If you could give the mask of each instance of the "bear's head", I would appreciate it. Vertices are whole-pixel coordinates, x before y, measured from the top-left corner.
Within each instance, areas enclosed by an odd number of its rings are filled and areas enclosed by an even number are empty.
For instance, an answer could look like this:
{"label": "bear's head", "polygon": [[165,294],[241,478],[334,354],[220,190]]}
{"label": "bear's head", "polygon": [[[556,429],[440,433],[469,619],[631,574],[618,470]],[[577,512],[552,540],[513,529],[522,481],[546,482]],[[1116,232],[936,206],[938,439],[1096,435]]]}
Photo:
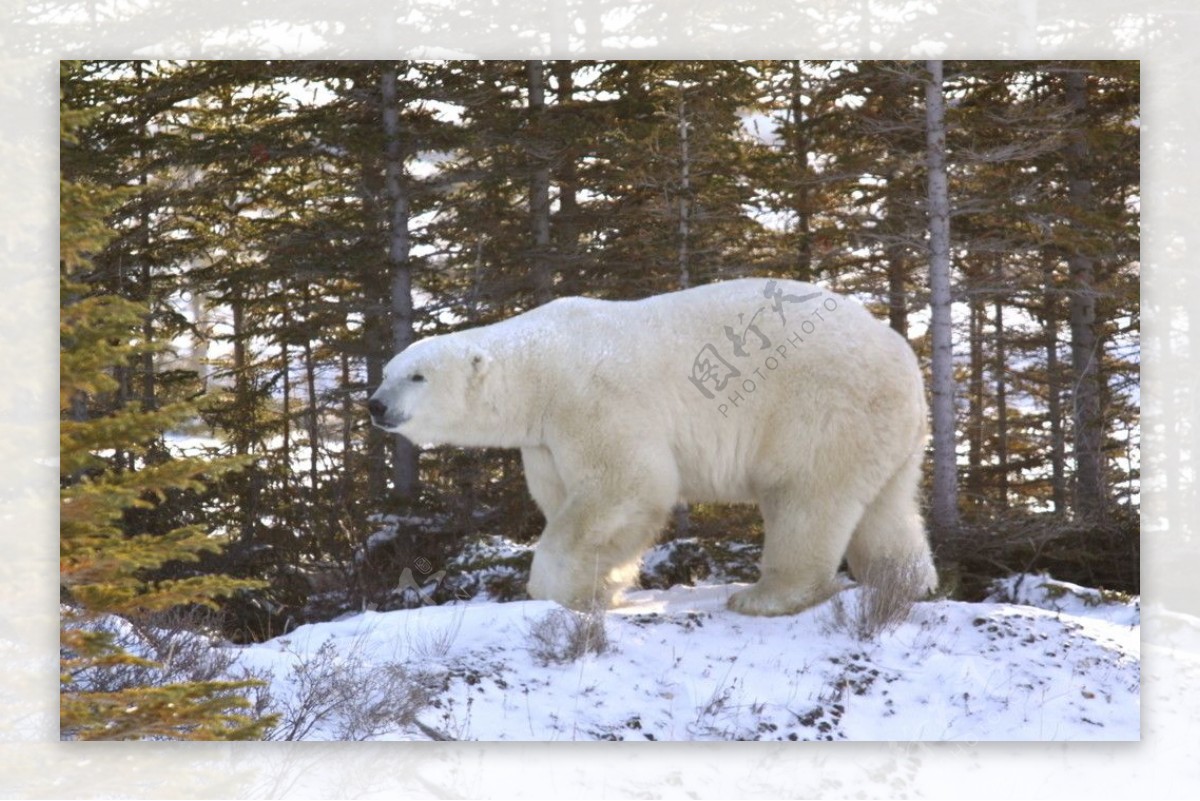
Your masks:
{"label": "bear's head", "polygon": [[489,353],[477,345],[454,335],[434,336],[414,343],[393,358],[384,368],[383,381],[370,398],[367,405],[373,424],[387,431],[400,434],[417,444],[473,445],[482,424],[490,417],[483,387],[491,360]]}

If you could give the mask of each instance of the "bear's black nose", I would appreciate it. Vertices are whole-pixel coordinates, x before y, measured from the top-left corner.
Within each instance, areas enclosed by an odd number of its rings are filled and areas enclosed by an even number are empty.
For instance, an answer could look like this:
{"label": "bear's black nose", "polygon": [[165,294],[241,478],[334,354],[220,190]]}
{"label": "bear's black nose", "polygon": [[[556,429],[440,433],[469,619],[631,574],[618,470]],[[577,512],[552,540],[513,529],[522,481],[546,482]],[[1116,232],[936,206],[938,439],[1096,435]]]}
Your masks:
{"label": "bear's black nose", "polygon": [[367,406],[369,412],[372,417],[376,419],[381,419],[387,411],[386,405],[378,399],[373,398],[368,401]]}

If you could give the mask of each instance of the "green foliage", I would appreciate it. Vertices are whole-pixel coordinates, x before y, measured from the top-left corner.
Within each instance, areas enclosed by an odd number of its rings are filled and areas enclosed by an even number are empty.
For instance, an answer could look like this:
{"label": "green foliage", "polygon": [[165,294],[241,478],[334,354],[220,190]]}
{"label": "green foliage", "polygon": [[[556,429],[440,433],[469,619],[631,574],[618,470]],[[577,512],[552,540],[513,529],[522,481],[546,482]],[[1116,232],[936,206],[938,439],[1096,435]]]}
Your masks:
{"label": "green foliage", "polygon": [[92,692],[74,682],[79,671],[145,662],[114,645],[107,634],[88,631],[89,621],[104,613],[136,618],[174,607],[198,604],[214,605],[216,598],[261,585],[258,581],[235,580],[219,575],[192,575],[171,579],[154,578],[154,571],[172,563],[194,563],[201,553],[218,550],[222,543],[201,524],[175,527],[161,534],[134,534],[127,531],[124,520],[130,509],[153,509],[171,493],[199,490],[202,476],[215,476],[238,466],[234,460],[217,462],[166,458],[157,439],[165,427],[195,411],[179,405],[147,413],[134,406],[86,419],[71,419],[80,398],[91,400],[84,406],[95,414],[98,400],[116,387],[104,368],[128,353],[137,307],[120,299],[94,298],[66,307],[63,317],[64,343],[60,393],[64,418],[61,424],[60,576],[65,603],[62,611],[61,736],[73,739],[139,739],[143,738],[242,739],[259,737],[265,724],[242,713],[249,704],[238,692],[250,685],[245,682],[205,682],[129,688],[114,692]]}
{"label": "green foliage", "polygon": [[[179,405],[147,413],[133,406],[87,420],[71,419],[72,409],[81,397],[94,401],[114,389],[103,367],[126,352],[131,332],[118,336],[137,310],[130,304],[111,298],[64,309],[64,354],[60,390],[64,418],[61,424],[60,577],[65,602],[62,613],[61,728],[64,738],[81,739],[179,738],[188,739],[242,739],[258,737],[264,724],[241,713],[249,704],[236,692],[250,686],[245,682],[184,683],[103,693],[78,687],[73,677],[83,670],[145,662],[114,645],[107,634],[88,631],[88,621],[103,613],[135,618],[174,607],[198,604],[215,605],[214,599],[263,584],[216,575],[193,575],[172,579],[156,579],[153,572],[167,564],[195,562],[201,553],[217,550],[222,543],[199,524],[173,528],[161,534],[130,534],[123,523],[129,509],[152,509],[170,493],[199,489],[202,475],[213,476],[235,468],[238,463],[177,459],[162,456],[157,439],[166,426],[193,411]],[[89,353],[88,342],[104,343]]]}
{"label": "green foliage", "polygon": [[[111,692],[63,692],[60,702],[61,737],[73,740],[262,740],[271,720],[248,714],[250,703],[242,696],[246,689],[259,683],[251,681],[208,681],[143,687]],[[95,656],[88,660],[88,651],[79,643],[68,639],[63,646],[82,656],[64,665],[64,683],[69,684],[68,673],[78,663],[101,664]],[[101,645],[96,649],[101,655],[111,650]]]}
{"label": "green foliage", "polygon": [[[80,673],[150,663],[115,644],[111,635],[91,625],[102,614],[138,617],[179,606],[214,605],[216,598],[261,585],[217,575],[194,574],[173,578],[156,578],[155,571],[173,563],[195,563],[201,553],[218,550],[222,542],[201,524],[173,526],[156,533],[129,531],[126,519],[131,510],[154,510],[171,495],[199,491],[205,479],[239,467],[237,460],[212,461],[172,458],[161,443],[164,430],[196,413],[190,405],[175,404],[153,409],[119,402],[122,387],[116,371],[151,346],[139,340],[147,308],[122,297],[96,292],[72,275],[82,276],[110,237],[102,220],[129,194],[124,188],[110,189],[80,180],[63,180],[60,424],[60,576],[63,598],[61,642],[61,734],[67,739],[252,739],[261,736],[265,723],[244,713],[249,704],[239,693],[248,682],[185,682],[100,692],[78,684]],[[66,109],[62,117],[64,143],[75,143],[74,128],[93,116]],[[64,66],[65,76],[77,68]]]}

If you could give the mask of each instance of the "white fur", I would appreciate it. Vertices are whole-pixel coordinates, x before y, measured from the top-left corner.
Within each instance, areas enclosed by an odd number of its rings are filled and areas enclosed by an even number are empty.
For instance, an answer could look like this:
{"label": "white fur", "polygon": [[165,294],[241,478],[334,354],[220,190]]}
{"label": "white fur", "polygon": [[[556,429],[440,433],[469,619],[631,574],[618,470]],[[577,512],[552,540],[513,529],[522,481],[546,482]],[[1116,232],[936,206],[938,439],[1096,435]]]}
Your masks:
{"label": "white fur", "polygon": [[[629,302],[563,298],[500,323],[419,341],[391,360],[374,398],[388,407],[376,423],[420,443],[521,448],[530,492],[548,520],[537,547],[529,585],[529,594],[578,608],[607,603],[636,577],[638,561],[678,502],[755,502],[763,510],[765,538],[760,581],[730,598],[730,607],[746,614],[790,614],[824,600],[836,590],[835,573],[844,556],[859,577],[877,562],[917,560],[929,591],[937,583],[916,498],[926,432],[924,389],[916,359],[906,342],[853,301],[799,282],[741,279]],[[732,366],[742,372],[719,391],[716,385]],[[737,356],[724,328],[745,339]],[[693,370],[705,354],[717,375]]]}

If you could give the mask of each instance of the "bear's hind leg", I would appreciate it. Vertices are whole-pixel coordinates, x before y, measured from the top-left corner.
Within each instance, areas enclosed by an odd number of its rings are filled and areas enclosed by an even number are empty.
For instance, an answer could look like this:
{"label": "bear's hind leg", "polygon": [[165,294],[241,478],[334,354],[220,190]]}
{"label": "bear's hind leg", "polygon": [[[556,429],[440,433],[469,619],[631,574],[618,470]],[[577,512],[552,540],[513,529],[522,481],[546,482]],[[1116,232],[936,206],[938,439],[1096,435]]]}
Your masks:
{"label": "bear's hind leg", "polygon": [[792,614],[825,601],[837,592],[836,573],[863,509],[860,504],[837,493],[825,493],[820,497],[805,493],[780,491],[759,501],[764,523],[764,544],[760,579],[757,583],[732,595],[728,607],[739,613],[764,616]]}
{"label": "bear's hind leg", "polygon": [[935,591],[938,579],[931,555],[917,496],[923,454],[913,454],[889,480],[867,507],[849,543],[847,561],[854,578],[861,583],[879,586],[888,585],[910,597],[919,598]]}

